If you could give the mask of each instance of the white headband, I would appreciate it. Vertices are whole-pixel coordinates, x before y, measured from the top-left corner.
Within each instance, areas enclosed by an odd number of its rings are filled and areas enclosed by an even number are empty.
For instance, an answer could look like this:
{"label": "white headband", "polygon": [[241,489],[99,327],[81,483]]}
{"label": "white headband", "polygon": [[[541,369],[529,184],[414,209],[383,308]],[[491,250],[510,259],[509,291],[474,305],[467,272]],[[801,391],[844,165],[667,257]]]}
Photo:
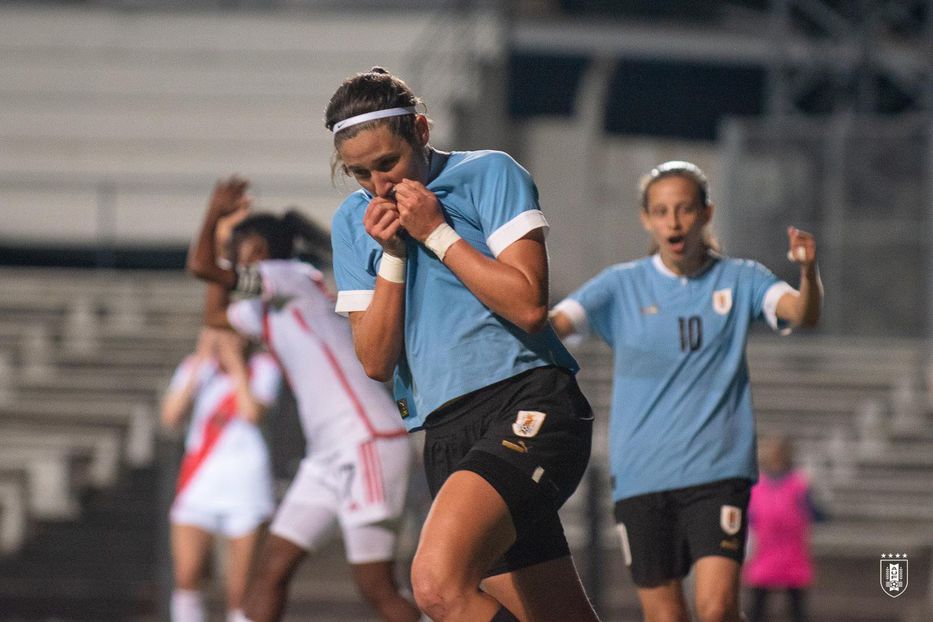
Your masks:
{"label": "white headband", "polygon": [[416,114],[415,107],[398,107],[374,111],[350,117],[334,124],[332,131],[335,134],[348,127],[374,120],[395,116],[399,116],[411,114]]}

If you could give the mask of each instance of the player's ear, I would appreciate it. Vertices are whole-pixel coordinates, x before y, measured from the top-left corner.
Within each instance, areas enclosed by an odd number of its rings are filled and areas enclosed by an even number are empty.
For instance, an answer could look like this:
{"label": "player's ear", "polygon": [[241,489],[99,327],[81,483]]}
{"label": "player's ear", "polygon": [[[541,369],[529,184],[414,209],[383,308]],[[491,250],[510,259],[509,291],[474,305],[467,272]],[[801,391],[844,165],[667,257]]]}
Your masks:
{"label": "player's ear", "polygon": [[651,228],[649,222],[648,212],[644,209],[641,209],[639,212],[640,219],[643,227],[647,232],[651,233]]}
{"label": "player's ear", "polygon": [[704,224],[708,224],[712,219],[715,207],[715,205],[711,202],[706,204],[704,211],[703,209]]}
{"label": "player's ear", "polygon": [[417,114],[415,120],[415,131],[421,147],[423,147],[427,145],[429,141],[430,127],[426,116],[422,114]]}

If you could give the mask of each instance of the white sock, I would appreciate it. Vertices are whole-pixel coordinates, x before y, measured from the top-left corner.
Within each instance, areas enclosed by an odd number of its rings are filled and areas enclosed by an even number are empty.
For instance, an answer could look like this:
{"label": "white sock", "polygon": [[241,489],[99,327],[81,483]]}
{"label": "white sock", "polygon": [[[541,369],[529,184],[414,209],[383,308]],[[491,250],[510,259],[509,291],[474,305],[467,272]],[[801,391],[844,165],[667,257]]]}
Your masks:
{"label": "white sock", "polygon": [[172,622],[205,622],[205,613],[202,595],[200,591],[196,590],[191,590],[175,589],[172,594],[171,601],[171,618]]}
{"label": "white sock", "polygon": [[237,609],[233,610],[228,610],[226,620],[228,622],[253,622],[248,618],[247,618],[242,609]]}

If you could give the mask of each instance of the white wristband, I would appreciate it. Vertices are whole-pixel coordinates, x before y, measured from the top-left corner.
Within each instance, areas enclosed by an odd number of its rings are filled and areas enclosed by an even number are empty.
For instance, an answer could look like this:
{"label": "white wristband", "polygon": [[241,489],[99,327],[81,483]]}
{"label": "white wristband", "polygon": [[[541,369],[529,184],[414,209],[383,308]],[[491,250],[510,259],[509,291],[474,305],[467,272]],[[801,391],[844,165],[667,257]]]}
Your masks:
{"label": "white wristband", "polygon": [[428,236],[424,241],[424,245],[430,250],[442,261],[447,252],[452,245],[462,238],[450,225],[445,222],[437,226]]}
{"label": "white wristband", "polygon": [[387,253],[383,253],[377,273],[382,279],[395,283],[405,283],[406,277],[406,266],[407,262],[406,258],[400,258]]}

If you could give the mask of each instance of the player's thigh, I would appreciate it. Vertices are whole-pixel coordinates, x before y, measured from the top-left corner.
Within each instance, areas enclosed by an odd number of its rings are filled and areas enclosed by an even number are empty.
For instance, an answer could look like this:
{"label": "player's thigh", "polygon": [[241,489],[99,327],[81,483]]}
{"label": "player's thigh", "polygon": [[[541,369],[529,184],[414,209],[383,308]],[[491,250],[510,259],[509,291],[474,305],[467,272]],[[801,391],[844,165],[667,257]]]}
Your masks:
{"label": "player's thigh", "polygon": [[196,589],[202,577],[213,540],[213,534],[197,525],[172,523],[171,528],[171,541],[175,582],[177,586],[187,589]]}
{"label": "player's thigh", "polygon": [[459,588],[478,585],[485,572],[515,541],[515,532],[506,503],[493,486],[474,471],[455,471],[445,482],[436,496],[423,527],[414,563],[416,568],[443,578]]}
{"label": "player's thigh", "polygon": [[262,534],[262,529],[257,528],[252,531],[227,540],[228,561],[227,568],[227,582],[228,606],[233,609],[239,607],[247,584],[255,553]]}
{"label": "player's thigh", "polygon": [[334,483],[327,481],[328,471],[323,466],[305,459],[274,516],[269,529],[270,534],[290,542],[306,552],[313,552],[321,547],[336,531],[340,502],[334,490]]}
{"label": "player's thigh", "polygon": [[399,520],[391,520],[363,525],[351,525],[341,524],[341,529],[347,560],[352,565],[361,565],[391,561],[395,558],[397,546],[399,524]]}
{"label": "player's thigh", "polygon": [[748,523],[747,514],[751,483],[744,479],[730,479],[713,482],[678,491],[677,496],[680,515],[681,529],[688,541],[695,572],[696,607],[701,619],[737,619],[739,607],[739,595],[740,569],[744,556]]}
{"label": "player's thigh", "polygon": [[699,559],[695,562],[694,571],[694,577],[696,608],[701,620],[714,619],[738,619],[740,588],[740,565],[736,560],[718,555],[711,555]]}

